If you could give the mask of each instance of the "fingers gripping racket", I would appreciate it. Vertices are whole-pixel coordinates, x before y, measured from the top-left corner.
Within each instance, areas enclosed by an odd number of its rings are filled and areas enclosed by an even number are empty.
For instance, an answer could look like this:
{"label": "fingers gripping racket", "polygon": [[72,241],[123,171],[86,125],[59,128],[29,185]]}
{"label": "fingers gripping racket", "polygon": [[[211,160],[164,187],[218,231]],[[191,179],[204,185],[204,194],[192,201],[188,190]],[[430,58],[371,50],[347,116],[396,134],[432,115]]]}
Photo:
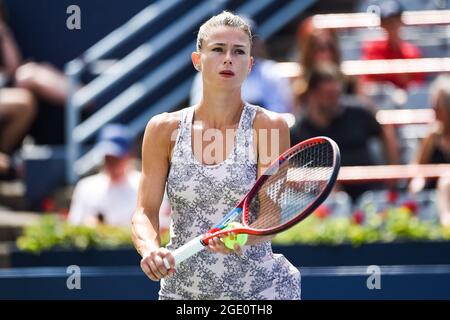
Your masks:
{"label": "fingers gripping racket", "polygon": [[[265,236],[275,234],[284,231],[309,216],[329,195],[335,183],[340,166],[340,155],[338,147],[334,141],[326,137],[316,137],[304,141],[294,146],[279,156],[256,182],[252,188],[239,204],[208,232],[195,238],[172,252],[175,259],[176,266],[188,258],[204,249],[212,238],[232,234],[239,234],[243,233],[256,236]],[[229,223],[241,219],[242,226],[235,228],[228,228],[224,230]],[[164,259],[165,266],[169,268],[168,260]]]}

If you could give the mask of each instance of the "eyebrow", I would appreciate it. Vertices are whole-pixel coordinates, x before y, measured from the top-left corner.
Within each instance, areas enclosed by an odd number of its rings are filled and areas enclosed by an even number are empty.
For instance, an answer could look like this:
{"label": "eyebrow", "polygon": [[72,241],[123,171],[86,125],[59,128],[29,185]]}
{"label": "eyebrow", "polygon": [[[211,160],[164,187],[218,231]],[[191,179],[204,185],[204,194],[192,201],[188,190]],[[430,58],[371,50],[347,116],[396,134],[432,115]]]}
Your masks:
{"label": "eyebrow", "polygon": [[[224,43],[215,43],[211,44],[211,46],[226,46],[226,44]],[[237,44],[233,45],[233,47],[245,48],[246,46],[244,45]]]}

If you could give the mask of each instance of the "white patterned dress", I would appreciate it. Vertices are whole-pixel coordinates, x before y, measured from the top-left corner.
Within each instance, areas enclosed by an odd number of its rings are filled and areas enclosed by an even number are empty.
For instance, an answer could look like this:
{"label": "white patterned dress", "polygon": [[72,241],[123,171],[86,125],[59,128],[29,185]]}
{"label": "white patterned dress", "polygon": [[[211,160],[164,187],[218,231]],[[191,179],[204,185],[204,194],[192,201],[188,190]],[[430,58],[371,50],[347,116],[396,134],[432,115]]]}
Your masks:
{"label": "white patterned dress", "polygon": [[[175,145],[167,182],[167,192],[172,209],[169,250],[174,250],[198,235],[206,232],[216,223],[228,213],[249,190],[257,179],[257,163],[253,148],[253,135],[252,130],[254,117],[259,107],[247,103],[242,112],[233,150],[226,160],[216,165],[204,165],[193,155],[191,137],[194,108],[190,107],[182,110],[177,138]],[[237,299],[243,300],[260,299],[300,299],[300,273],[283,255],[273,254],[270,241],[255,245],[244,246],[242,255],[233,254],[225,255],[204,250],[184,261],[172,276],[161,280],[160,299]]]}

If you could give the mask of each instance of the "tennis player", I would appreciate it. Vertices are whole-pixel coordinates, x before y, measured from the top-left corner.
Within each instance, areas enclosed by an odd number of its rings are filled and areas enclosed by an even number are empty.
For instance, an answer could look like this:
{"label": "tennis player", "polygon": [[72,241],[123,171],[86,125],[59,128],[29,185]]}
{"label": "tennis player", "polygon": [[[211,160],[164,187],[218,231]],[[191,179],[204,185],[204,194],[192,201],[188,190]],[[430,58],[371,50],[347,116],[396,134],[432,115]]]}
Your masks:
{"label": "tennis player", "polygon": [[[191,56],[194,67],[202,73],[203,87],[202,99],[198,104],[173,113],[164,113],[154,117],[149,121],[144,135],[142,157],[142,171],[137,208],[132,221],[133,241],[142,258],[141,267],[147,276],[154,281],[161,280],[159,299],[300,299],[300,273],[283,255],[273,254],[270,239],[251,237],[242,248],[236,244],[233,250],[228,249],[220,238],[215,238],[209,243],[208,248],[186,260],[175,269],[175,262],[170,252],[195,237],[206,232],[227,214],[250,189],[258,177],[271,162],[290,146],[288,126],[281,117],[258,106],[247,104],[241,97],[241,87],[252,67],[253,59],[250,55],[252,40],[251,28],[242,18],[229,12],[224,11],[205,22],[199,29],[197,40],[197,49]],[[170,242],[166,248],[161,247],[160,240],[158,214],[166,185],[172,211]],[[165,257],[172,267],[167,270],[163,262]]]}

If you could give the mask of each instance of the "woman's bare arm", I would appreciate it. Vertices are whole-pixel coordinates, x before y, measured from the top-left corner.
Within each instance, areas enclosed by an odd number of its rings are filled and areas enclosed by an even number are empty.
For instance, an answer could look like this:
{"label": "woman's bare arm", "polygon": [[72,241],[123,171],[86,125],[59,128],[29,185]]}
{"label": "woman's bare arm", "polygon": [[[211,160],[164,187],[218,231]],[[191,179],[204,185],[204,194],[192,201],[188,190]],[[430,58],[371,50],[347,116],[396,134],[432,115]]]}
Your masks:
{"label": "woman's bare arm", "polygon": [[166,256],[173,268],[174,262],[170,252],[164,248],[160,248],[159,217],[159,211],[164,194],[165,185],[169,167],[170,141],[172,131],[176,130],[177,120],[171,115],[166,113],[155,117],[150,120],[145,131],[142,150],[142,170],[139,190],[137,207],[132,219],[132,234],[134,245],[142,257],[141,263],[141,267],[150,279],[154,280],[158,280],[167,275],[169,271],[164,267],[163,260]]}

